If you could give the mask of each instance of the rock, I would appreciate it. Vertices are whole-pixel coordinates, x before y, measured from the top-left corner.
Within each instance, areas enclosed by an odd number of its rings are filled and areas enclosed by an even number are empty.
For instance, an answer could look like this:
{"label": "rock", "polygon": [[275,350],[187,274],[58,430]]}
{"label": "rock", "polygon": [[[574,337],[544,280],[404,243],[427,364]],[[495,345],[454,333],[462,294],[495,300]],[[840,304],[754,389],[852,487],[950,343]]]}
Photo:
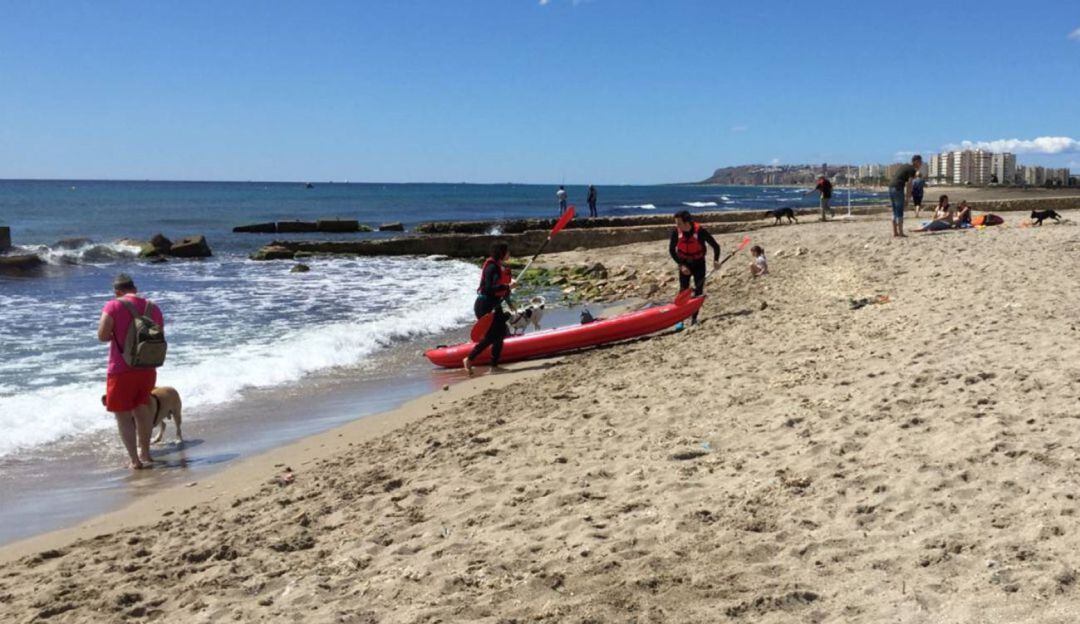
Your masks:
{"label": "rock", "polygon": [[154,256],[149,258],[148,262],[156,264],[159,263],[168,263],[167,257],[159,255]]}
{"label": "rock", "polygon": [[572,286],[562,289],[562,293],[565,295],[569,295],[574,294],[577,290],[576,286]]}
{"label": "rock", "polygon": [[10,227],[6,226],[0,226],[0,253],[3,253],[11,248],[11,240]]}
{"label": "rock", "polygon": [[305,273],[311,271],[310,266],[301,263],[296,265],[291,268],[290,273]]}
{"label": "rock", "polygon": [[378,230],[381,231],[405,231],[403,224],[399,222],[389,223],[379,225]]}
{"label": "rock", "polygon": [[287,259],[292,260],[297,253],[286,247],[278,245],[267,245],[253,253],[250,258],[257,261],[272,260]]}
{"label": "rock", "polygon": [[769,304],[765,301],[761,301],[760,303],[759,310],[763,310],[767,309],[768,305]]}
{"label": "rock", "polygon": [[56,242],[52,247],[53,249],[72,250],[92,244],[92,240],[88,238],[79,237],[77,238],[72,238],[62,239]]}
{"label": "rock", "polygon": [[608,271],[602,263],[597,262],[592,264],[585,270],[584,274],[606,279],[608,276]]}
{"label": "rock", "polygon": [[565,276],[557,275],[550,280],[550,284],[554,286],[558,286],[559,285],[564,284],[568,281]]}
{"label": "rock", "polygon": [[651,283],[653,284],[648,285],[644,294],[645,297],[651,297],[657,294],[660,290],[660,286],[655,283]]}
{"label": "rock", "polygon": [[276,224],[278,233],[293,233],[316,232],[318,231],[318,225],[316,222],[294,221],[281,221]]}
{"label": "rock", "polygon": [[150,246],[152,247],[160,253],[168,253],[172,247],[173,243],[161,233],[157,233],[149,241]]}
{"label": "rock", "polygon": [[203,235],[184,238],[172,244],[171,248],[168,250],[168,254],[175,257],[191,258],[212,257],[212,251]]}
{"label": "rock", "polygon": [[264,223],[260,223],[244,225],[234,227],[232,231],[235,233],[278,233],[277,223],[273,222],[266,222]]}
{"label": "rock", "polygon": [[15,273],[37,269],[45,264],[44,260],[39,256],[35,254],[0,256],[0,273]]}
{"label": "rock", "polygon": [[805,247],[798,247],[795,253],[796,256],[800,256],[805,255],[809,253],[809,250]]}
{"label": "rock", "polygon": [[298,260],[308,258],[314,257],[316,255],[311,252],[306,252],[300,251],[294,253],[293,258]]}
{"label": "rock", "polygon": [[316,222],[316,227],[319,232],[342,233],[347,233],[358,232],[360,228],[359,222],[355,220],[339,219],[321,219]]}

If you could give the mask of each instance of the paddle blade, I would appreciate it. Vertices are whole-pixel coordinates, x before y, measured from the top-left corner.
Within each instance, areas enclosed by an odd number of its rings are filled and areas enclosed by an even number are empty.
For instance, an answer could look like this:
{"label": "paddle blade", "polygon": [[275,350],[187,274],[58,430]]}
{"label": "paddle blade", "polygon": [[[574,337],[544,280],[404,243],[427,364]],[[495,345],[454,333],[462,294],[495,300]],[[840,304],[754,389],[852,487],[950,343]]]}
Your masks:
{"label": "paddle blade", "polygon": [[693,289],[688,288],[679,292],[673,302],[677,306],[681,306],[687,304],[693,297]]}
{"label": "paddle blade", "polygon": [[470,340],[473,342],[479,342],[486,334],[490,328],[494,319],[494,312],[490,312],[478,319],[472,328],[470,334]]}
{"label": "paddle blade", "polygon": [[565,226],[575,217],[575,207],[571,204],[557,222],[549,234],[549,239],[566,227]]}
{"label": "paddle blade", "polygon": [[746,236],[740,243],[737,247],[735,251],[738,252],[744,249],[750,242],[750,237]]}

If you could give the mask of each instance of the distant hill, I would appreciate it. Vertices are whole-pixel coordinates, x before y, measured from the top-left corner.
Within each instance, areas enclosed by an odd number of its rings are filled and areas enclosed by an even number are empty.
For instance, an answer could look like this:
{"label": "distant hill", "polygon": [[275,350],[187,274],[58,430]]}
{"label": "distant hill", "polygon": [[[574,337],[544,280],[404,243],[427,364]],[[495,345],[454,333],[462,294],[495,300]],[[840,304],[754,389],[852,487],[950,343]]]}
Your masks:
{"label": "distant hill", "polygon": [[[850,165],[810,165],[806,164],[792,165],[773,165],[749,164],[716,169],[711,176],[697,184],[732,185],[811,185],[822,172],[835,182],[838,175],[844,175]],[[853,175],[857,174],[858,166],[850,166]]]}

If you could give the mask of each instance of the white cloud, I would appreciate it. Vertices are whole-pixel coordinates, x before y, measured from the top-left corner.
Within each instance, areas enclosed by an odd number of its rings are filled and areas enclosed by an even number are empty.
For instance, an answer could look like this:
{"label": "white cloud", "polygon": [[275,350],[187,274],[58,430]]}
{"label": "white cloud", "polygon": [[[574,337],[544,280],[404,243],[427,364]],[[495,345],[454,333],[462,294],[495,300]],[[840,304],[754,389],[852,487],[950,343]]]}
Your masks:
{"label": "white cloud", "polygon": [[779,158],[773,158],[770,162],[771,165],[775,166],[780,164],[780,162],[781,162]]}
{"label": "white cloud", "polygon": [[1031,140],[1011,139],[1002,139],[990,141],[963,141],[958,144],[949,144],[942,148],[946,150],[967,149],[981,149],[994,152],[1009,152],[1019,154],[1056,154],[1080,152],[1080,141],[1069,137],[1039,137]]}
{"label": "white cloud", "polygon": [[748,131],[749,127],[744,125],[735,125],[730,128],[731,133],[740,133]]}
{"label": "white cloud", "polygon": [[1068,39],[1076,41],[1080,41],[1080,28],[1077,28],[1070,33],[1069,32]]}
{"label": "white cloud", "polygon": [[550,0],[539,0],[539,5],[544,6],[549,4],[550,2]]}

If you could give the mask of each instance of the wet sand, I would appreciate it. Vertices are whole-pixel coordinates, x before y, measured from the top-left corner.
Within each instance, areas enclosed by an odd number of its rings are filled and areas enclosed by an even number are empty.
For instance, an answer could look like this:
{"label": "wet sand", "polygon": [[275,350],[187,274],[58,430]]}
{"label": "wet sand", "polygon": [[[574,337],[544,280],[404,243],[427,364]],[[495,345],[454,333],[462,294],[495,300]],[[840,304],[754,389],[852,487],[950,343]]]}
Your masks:
{"label": "wet sand", "polygon": [[[751,280],[745,251],[714,282],[699,327],[571,356],[506,375],[486,376],[250,460],[199,483],[144,498],[119,513],[0,550],[0,619],[74,621],[165,618],[182,621],[435,622],[1074,622],[1080,602],[1076,489],[1080,377],[1079,213],[1067,213],[1069,223],[1022,229],[1013,214],[1002,227],[889,239],[887,222],[879,218],[767,228],[752,235],[769,252],[771,276]],[[562,254],[547,262],[631,263],[639,270],[670,266],[665,245],[643,244],[606,251]],[[852,306],[883,294],[889,302]]]}

